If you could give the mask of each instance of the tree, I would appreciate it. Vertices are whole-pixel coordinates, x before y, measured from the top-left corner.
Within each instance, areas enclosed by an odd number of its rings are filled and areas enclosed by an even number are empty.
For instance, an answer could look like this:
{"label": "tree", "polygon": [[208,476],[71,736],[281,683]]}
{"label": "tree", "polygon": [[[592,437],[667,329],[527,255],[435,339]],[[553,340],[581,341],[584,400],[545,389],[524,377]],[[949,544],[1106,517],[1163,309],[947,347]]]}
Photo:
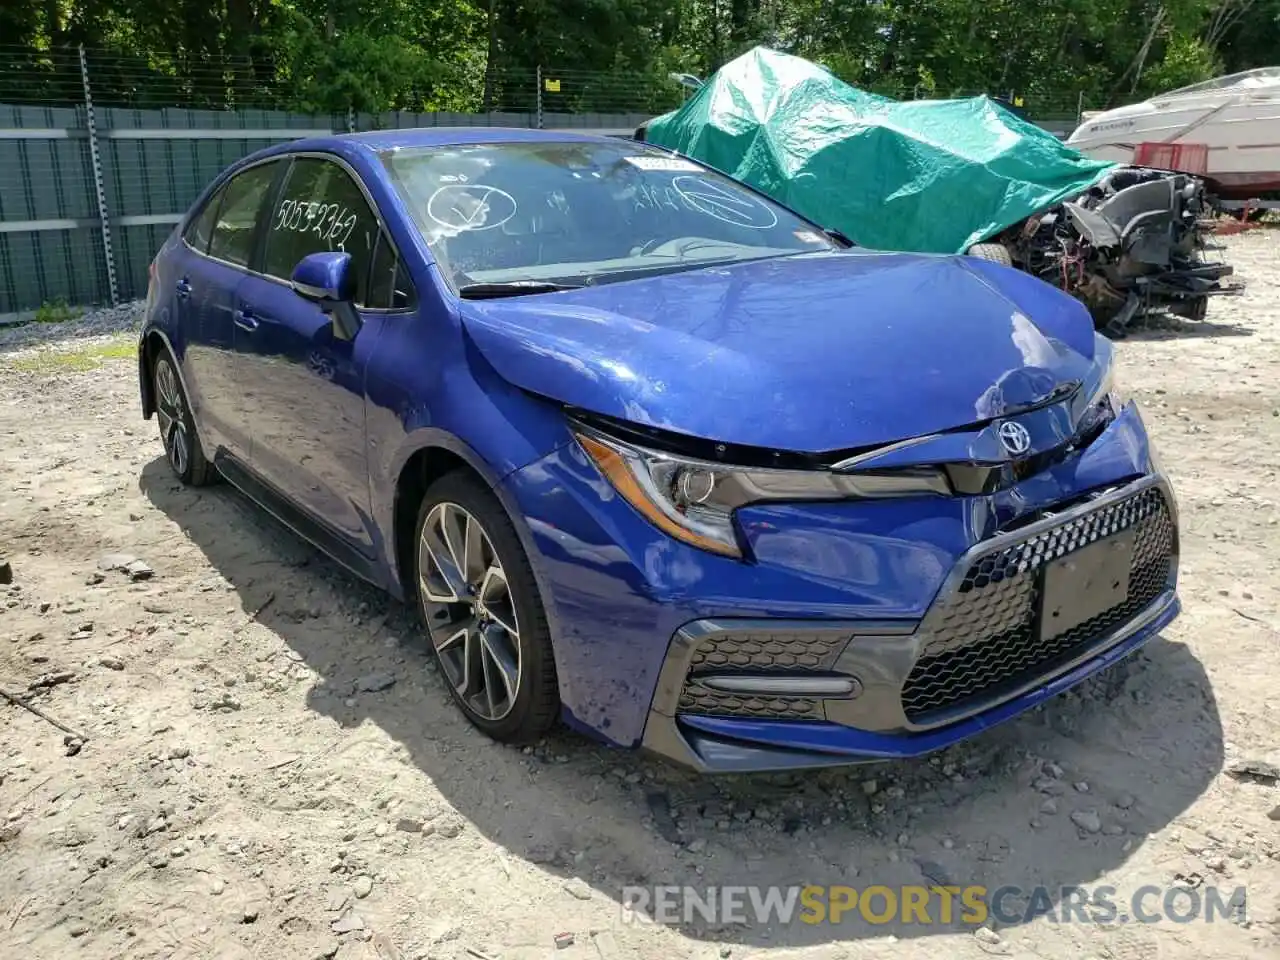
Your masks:
{"label": "tree", "polygon": [[0,101],[27,98],[80,43],[89,48],[97,88],[106,102],[224,107],[253,105],[321,111],[451,108],[532,110],[537,97],[536,70],[554,82],[541,91],[544,110],[657,110],[679,101],[681,91],[666,76],[673,71],[707,75],[726,60],[761,42],[819,61],[853,84],[894,96],[954,96],[984,92],[1019,95],[1033,113],[1073,116],[1080,99],[1095,108],[1211,76],[1220,71],[1268,65],[1280,45],[1280,0],[1043,0],[1030,9],[1020,0],[430,0],[153,0],[2,0],[0,34],[10,46],[0,51]]}

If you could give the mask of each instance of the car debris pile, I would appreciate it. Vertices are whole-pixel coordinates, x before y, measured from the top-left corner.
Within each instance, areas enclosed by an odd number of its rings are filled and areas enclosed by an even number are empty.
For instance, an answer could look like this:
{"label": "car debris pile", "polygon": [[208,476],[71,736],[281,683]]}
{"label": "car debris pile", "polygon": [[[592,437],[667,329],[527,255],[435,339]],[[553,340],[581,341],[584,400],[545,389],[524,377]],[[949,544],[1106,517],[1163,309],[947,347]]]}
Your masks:
{"label": "car debris pile", "polygon": [[1209,213],[1203,180],[1189,175],[1135,167],[1116,167],[1078,197],[1029,217],[968,250],[970,254],[1011,264],[1072,294],[1086,304],[1099,327],[1112,335],[1120,335],[1137,316],[1163,311],[1194,320],[1203,320],[1210,296],[1240,292],[1240,286],[1223,283],[1233,272],[1232,266],[1207,260]]}
{"label": "car debris pile", "polygon": [[813,62],[758,47],[721,68],[677,110],[651,120],[636,131],[635,138],[666,147],[729,174],[861,246],[881,250],[972,255],[1018,267],[1074,295],[1088,307],[1097,326],[1116,336],[1144,313],[1167,311],[1191,319],[1203,319],[1209,297],[1239,291],[1226,282],[1233,268],[1207,259],[1210,211],[1202,181],[1188,174],[1128,166],[1087,158],[1044,129],[1017,116],[990,98],[900,102],[852,88]]}

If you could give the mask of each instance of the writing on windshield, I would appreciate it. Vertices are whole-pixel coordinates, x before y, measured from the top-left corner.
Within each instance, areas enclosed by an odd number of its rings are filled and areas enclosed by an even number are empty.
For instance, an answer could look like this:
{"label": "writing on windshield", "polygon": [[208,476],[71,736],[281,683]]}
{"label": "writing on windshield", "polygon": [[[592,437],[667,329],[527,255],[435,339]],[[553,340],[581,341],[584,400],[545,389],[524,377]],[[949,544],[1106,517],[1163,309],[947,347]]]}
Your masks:
{"label": "writing on windshield", "polygon": [[459,283],[540,280],[567,283],[608,281],[652,269],[800,253],[831,246],[827,239],[798,217],[730,179],[687,160],[636,144],[570,140],[503,143],[388,152],[383,161],[438,261]]}

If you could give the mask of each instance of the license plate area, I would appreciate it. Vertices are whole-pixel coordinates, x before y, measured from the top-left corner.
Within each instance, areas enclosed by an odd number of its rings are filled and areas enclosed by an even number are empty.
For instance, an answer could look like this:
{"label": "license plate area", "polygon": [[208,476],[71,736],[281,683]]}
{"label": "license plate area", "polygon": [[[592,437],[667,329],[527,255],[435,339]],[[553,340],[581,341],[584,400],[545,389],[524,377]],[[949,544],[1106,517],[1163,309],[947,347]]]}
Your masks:
{"label": "license plate area", "polygon": [[1039,637],[1041,641],[1050,640],[1092,619],[1125,602],[1129,589],[1130,568],[1135,546],[1135,530],[1129,528],[1075,551],[1047,565],[1043,570],[1042,600],[1039,619]]}

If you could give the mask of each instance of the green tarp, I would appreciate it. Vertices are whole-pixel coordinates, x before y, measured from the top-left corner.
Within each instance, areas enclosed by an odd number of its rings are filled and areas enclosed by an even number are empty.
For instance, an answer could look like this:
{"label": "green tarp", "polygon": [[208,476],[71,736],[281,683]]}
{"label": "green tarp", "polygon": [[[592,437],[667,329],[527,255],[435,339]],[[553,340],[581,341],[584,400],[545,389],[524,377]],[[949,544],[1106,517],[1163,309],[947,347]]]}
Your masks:
{"label": "green tarp", "polygon": [[988,98],[899,102],[859,91],[807,60],[758,47],[723,67],[678,110],[650,121],[644,139],[688,155],[757,188],[823,226],[839,230],[861,245],[878,249],[956,254],[1029,216],[1083,192],[1115,165],[1089,160],[1040,127],[1022,120]]}

